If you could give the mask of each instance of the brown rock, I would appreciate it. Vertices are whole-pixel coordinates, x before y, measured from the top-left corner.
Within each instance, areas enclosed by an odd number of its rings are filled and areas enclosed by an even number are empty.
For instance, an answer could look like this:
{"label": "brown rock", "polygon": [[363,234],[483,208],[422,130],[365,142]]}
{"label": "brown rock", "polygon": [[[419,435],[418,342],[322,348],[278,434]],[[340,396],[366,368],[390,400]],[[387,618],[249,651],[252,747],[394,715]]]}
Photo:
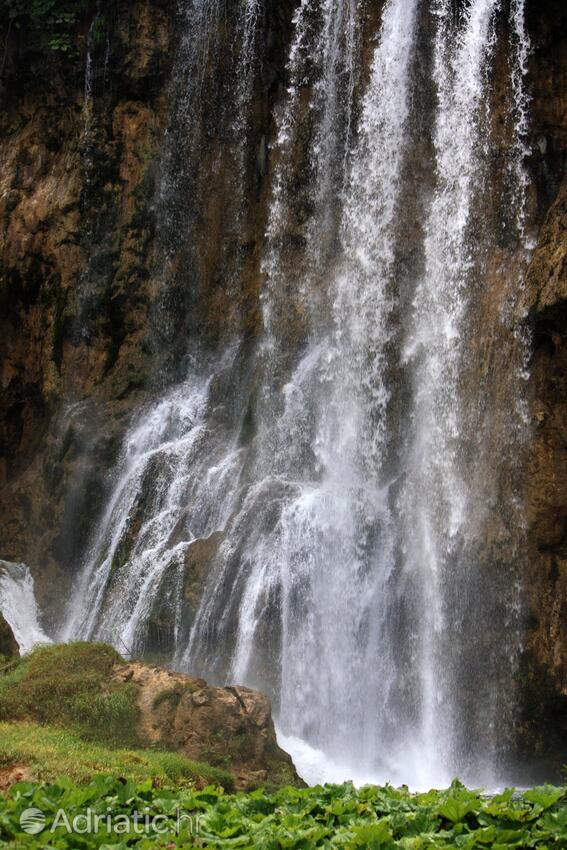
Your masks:
{"label": "brown rock", "polygon": [[528,758],[541,758],[543,764],[552,763],[558,770],[565,761],[567,729],[567,180],[564,180],[559,192],[545,219],[527,276],[524,306],[530,317],[533,333],[533,357],[530,381],[533,430],[529,449],[524,501],[526,509],[528,548],[528,565],[525,581],[529,618],[523,666],[523,709],[520,740]]}
{"label": "brown rock", "polygon": [[177,751],[191,759],[206,762],[230,770],[234,775],[237,789],[261,785],[301,784],[290,757],[278,746],[271,714],[271,705],[268,697],[256,691],[239,686],[223,687],[210,686],[204,680],[158,667],[151,667],[138,661],[116,669],[114,676],[122,681],[128,680],[138,687],[137,700],[140,711],[139,735],[143,743]]}

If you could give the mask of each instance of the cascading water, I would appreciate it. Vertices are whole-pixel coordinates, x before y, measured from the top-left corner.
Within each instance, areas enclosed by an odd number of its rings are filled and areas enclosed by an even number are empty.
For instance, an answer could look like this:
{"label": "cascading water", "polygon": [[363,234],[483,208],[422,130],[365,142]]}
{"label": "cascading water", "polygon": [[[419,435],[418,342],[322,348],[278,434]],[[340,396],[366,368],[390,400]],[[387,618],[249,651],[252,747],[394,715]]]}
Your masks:
{"label": "cascading water", "polygon": [[[455,582],[466,582],[466,571],[472,568],[466,540],[468,520],[478,503],[469,487],[461,457],[475,436],[466,430],[462,407],[470,402],[460,390],[468,342],[464,324],[478,271],[471,229],[473,206],[485,179],[481,111],[487,92],[487,65],[493,44],[497,0],[479,0],[470,4],[456,40],[450,2],[442,0],[432,6],[437,22],[433,72],[438,101],[433,139],[436,164],[436,184],[424,227],[424,269],[413,298],[413,315],[403,354],[411,377],[412,395],[407,474],[396,504],[401,521],[402,570],[416,600],[416,644],[414,659],[420,670],[418,734],[427,762],[441,772],[455,763],[455,738],[459,733],[459,697],[451,663],[443,662],[451,648],[447,641],[461,617],[460,605],[450,590]],[[462,584],[462,596],[469,605],[469,596]]]}
{"label": "cascading water", "polygon": [[[231,586],[235,557],[249,569],[241,601],[236,596],[237,615],[225,621],[238,634],[229,677],[262,684],[262,673],[258,679],[258,650],[267,617],[281,618],[279,656],[279,710],[285,730],[315,742],[336,759],[351,759],[369,770],[365,757],[381,734],[391,677],[395,674],[392,643],[388,638],[387,583],[393,567],[393,529],[384,464],[388,394],[385,381],[393,260],[394,221],[400,190],[418,3],[387,3],[362,113],[358,147],[353,160],[341,228],[345,254],[329,292],[332,309],[327,330],[316,301],[311,322],[311,343],[283,390],[284,407],[276,424],[266,416],[267,429],[259,438],[269,449],[261,461],[262,485],[249,495],[221,553],[224,584]],[[202,642],[211,654],[200,660],[202,669],[210,669],[223,620],[216,597],[211,595],[195,626],[185,663],[199,659]],[[260,513],[273,488],[285,498],[273,530],[259,522],[251,534],[249,513]],[[327,218],[317,203],[329,203],[316,181],[313,193],[316,218]],[[375,669],[372,679],[361,689],[369,664]]]}
{"label": "cascading water", "polygon": [[8,562],[0,559],[0,612],[11,627],[21,653],[25,654],[38,644],[50,644],[51,640],[40,625],[34,590],[34,581],[29,569],[25,564]]}
{"label": "cascading water", "polygon": [[84,569],[71,606],[72,616],[62,637],[95,637],[114,643],[126,652],[139,649],[147,630],[149,618],[161,593],[161,604],[169,611],[166,629],[175,643],[180,628],[179,609],[183,585],[184,556],[192,541],[209,537],[216,530],[225,526],[230,514],[231,494],[237,484],[239,469],[239,449],[226,453],[227,434],[213,433],[207,426],[207,415],[210,411],[210,376],[177,387],[153,407],[142,409],[125,442],[119,468],[119,477],[93,542],[89,560]]}
{"label": "cascading water", "polygon": [[[519,639],[517,583],[512,561],[494,553],[521,536],[514,489],[505,505],[500,494],[521,439],[522,342],[503,313],[495,321],[507,340],[501,366],[509,377],[509,396],[498,396],[484,378],[482,337],[492,253],[500,249],[496,235],[476,217],[490,197],[490,181],[506,187],[517,245],[515,275],[501,273],[500,303],[510,305],[521,273],[525,214],[523,158],[527,103],[523,87],[527,50],[521,0],[510,7],[509,133],[505,174],[492,172],[489,110],[492,60],[505,22],[499,0],[473,0],[458,14],[450,0],[386,0],[367,78],[361,63],[368,10],[363,0],[301,0],[294,15],[285,98],[280,105],[272,162],[272,192],[263,257],[263,335],[252,352],[237,340],[215,356],[189,356],[187,377],[136,414],[121,453],[108,504],[90,546],[62,636],[107,639],[123,650],[141,650],[157,642],[178,666],[217,680],[231,679],[269,691],[282,734],[308,779],[359,777],[427,784],[448,782],[457,771],[471,781],[493,781],[511,715],[504,684],[512,675]],[[178,243],[191,235],[180,189],[192,183],[175,173],[195,166],[200,85],[212,60],[210,45],[220,6],[213,0],[188,5],[185,74],[187,94],[176,101],[191,135],[173,134],[166,154],[160,204]],[[260,0],[248,0],[239,14],[240,52],[234,59],[238,116],[230,125],[239,138],[233,228],[242,226],[247,110],[252,98],[255,29],[264,9]],[[200,552],[206,552],[207,580],[198,611],[191,611],[191,576]],[[416,161],[417,128],[430,127],[418,150],[427,152],[429,168]],[[506,455],[498,474],[493,460]]]}
{"label": "cascading water", "polygon": [[[136,651],[146,644],[151,629],[161,651],[176,645],[181,631],[183,580],[187,551],[193,542],[204,540],[227,524],[240,469],[241,453],[233,419],[243,418],[238,408],[231,414],[225,399],[218,398],[219,386],[225,391],[236,353],[230,348],[212,364],[190,362],[188,379],[163,395],[158,402],[140,409],[122,446],[111,496],[94,534],[69,606],[70,613],[60,635],[61,639],[93,636],[115,643],[124,652]],[[204,132],[202,98],[207,66],[217,46],[215,36],[223,11],[221,2],[187,2],[181,8],[186,27],[179,51],[176,98],[176,118],[169,132],[173,139],[164,156],[158,207],[163,214],[161,225],[164,266],[172,261],[181,231],[190,231],[194,211],[184,194],[191,182],[192,168],[180,174],[174,154],[186,155],[194,167]],[[251,97],[254,28],[260,14],[257,0],[246,0],[240,13],[242,52],[236,63],[236,96],[239,109],[244,110]],[[243,169],[243,153],[238,146],[237,163]],[[168,324],[167,309],[156,321]],[[235,129],[246,130],[240,115]],[[238,203],[234,219],[240,219]]]}

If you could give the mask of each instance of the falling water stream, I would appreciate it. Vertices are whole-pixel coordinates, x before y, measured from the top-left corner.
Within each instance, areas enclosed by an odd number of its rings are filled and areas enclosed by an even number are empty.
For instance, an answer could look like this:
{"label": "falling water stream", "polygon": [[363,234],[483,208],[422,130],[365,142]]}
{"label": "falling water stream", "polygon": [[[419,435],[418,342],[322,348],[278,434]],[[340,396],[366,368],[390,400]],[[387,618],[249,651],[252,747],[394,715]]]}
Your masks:
{"label": "falling water stream", "polygon": [[34,590],[34,581],[29,569],[25,564],[8,562],[0,559],[0,612],[11,627],[17,643],[22,654],[27,653],[36,645],[51,643],[50,639],[40,625]]}
{"label": "falling water stream", "polygon": [[[516,551],[495,563],[490,541],[503,534],[493,515],[506,515],[507,528],[521,528],[513,493],[505,504],[493,501],[521,445],[522,339],[514,335],[502,311],[497,331],[508,339],[503,367],[511,393],[503,399],[477,378],[488,260],[498,241],[478,213],[501,202],[495,183],[509,186],[507,216],[521,255],[525,211],[524,136],[528,119],[524,80],[528,47],[521,0],[512,3],[508,22],[499,0],[470,0],[458,15],[451,0],[385,0],[369,68],[361,66],[368,11],[365,0],[300,0],[296,7],[287,70],[271,155],[271,200],[263,249],[263,333],[251,355],[235,340],[216,355],[190,356],[186,378],[137,411],[124,441],[105,509],[90,542],[61,636],[106,639],[122,650],[144,650],[156,621],[164,623],[171,663],[218,681],[239,681],[271,694],[281,735],[307,779],[383,779],[418,786],[447,783],[457,773],[470,782],[497,782],[513,710],[511,684],[520,637]],[[195,142],[200,119],[199,86],[214,57],[214,30],[220,7],[216,0],[187,4],[187,29],[179,56],[188,91],[176,101]],[[247,120],[256,70],[254,51],[263,3],[247,0],[239,11],[240,54],[234,57],[234,97],[238,115],[231,125],[238,141],[235,193],[243,192]],[[493,61],[509,31],[507,161],[495,179],[489,109]],[[160,202],[179,231],[178,173],[195,165],[195,151],[170,133]],[[207,552],[207,582],[197,610],[187,611],[187,573],[198,552]],[[502,298],[507,304],[518,296],[520,263]],[[307,130],[310,142],[300,166],[296,151]],[[234,227],[239,227],[242,205],[235,204]]]}

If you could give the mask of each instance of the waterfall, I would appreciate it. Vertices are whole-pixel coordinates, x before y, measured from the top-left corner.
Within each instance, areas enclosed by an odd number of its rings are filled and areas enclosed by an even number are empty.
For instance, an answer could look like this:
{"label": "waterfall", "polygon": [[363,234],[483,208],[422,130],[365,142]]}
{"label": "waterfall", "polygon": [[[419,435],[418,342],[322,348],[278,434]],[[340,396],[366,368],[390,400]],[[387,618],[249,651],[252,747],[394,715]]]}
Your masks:
{"label": "waterfall", "polygon": [[420,669],[420,736],[429,764],[451,765],[452,736],[457,730],[456,683],[446,669],[440,644],[445,642],[449,626],[446,618],[458,616],[447,610],[447,587],[462,578],[467,519],[473,508],[460,457],[472,435],[466,433],[462,410],[463,400],[459,385],[467,343],[464,323],[476,266],[470,231],[473,204],[484,177],[480,112],[486,95],[487,77],[485,69],[492,45],[496,0],[477,0],[469,5],[457,38],[452,25],[451,3],[441,0],[432,7],[437,23],[433,73],[438,102],[434,134],[436,185],[425,224],[424,272],[416,288],[410,334],[405,342],[404,357],[412,374],[411,443],[408,454],[408,474],[397,505],[403,524],[403,570],[416,597],[416,615],[419,619],[416,659]]}
{"label": "waterfall", "polygon": [[[217,681],[239,681],[270,692],[283,739],[310,780],[356,777],[421,785],[446,784],[457,773],[470,781],[497,781],[513,718],[512,680],[520,642],[521,507],[515,478],[521,449],[524,339],[514,331],[514,308],[525,262],[525,141],[529,104],[524,85],[528,50],[522,0],[505,13],[498,0],[472,0],[458,13],[450,0],[385,0],[377,32],[368,41],[369,6],[362,0],[301,0],[296,7],[283,91],[270,156],[271,193],[261,260],[263,333],[252,347],[235,336],[215,353],[189,352],[184,377],[135,412],[109,485],[109,498],[86,553],[62,636],[107,639],[124,652],[161,651],[174,665]],[[202,94],[212,62],[221,3],[203,0],[187,4],[175,103],[176,120],[164,158],[160,198],[166,267],[182,244],[191,244],[196,162],[202,141]],[[226,119],[235,147],[230,232],[245,228],[247,139],[255,75],[255,47],[265,4],[247,0],[237,15],[238,46],[231,58],[238,115]],[[497,49],[508,51],[508,125],[503,166],[494,158],[489,102]],[[486,339],[487,315],[502,344]],[[192,582],[204,581],[203,597],[194,602]],[[490,383],[495,364],[505,392]],[[366,71],[361,60],[369,43],[373,57]]]}
{"label": "waterfall", "polygon": [[[228,524],[242,463],[237,424],[243,416],[238,407],[232,414],[219,396],[234,379],[232,363],[238,355],[230,345],[214,362],[204,362],[194,354],[188,358],[187,378],[136,412],[127,433],[110,484],[111,491],[102,517],[92,534],[59,636],[63,640],[91,637],[112,642],[127,654],[139,651],[151,638],[162,653],[176,647],[184,633],[182,602],[186,562],[192,543],[205,541]],[[178,306],[170,301],[167,287],[176,285],[170,273],[181,241],[191,246],[193,222],[200,209],[195,198],[199,154],[208,131],[206,101],[207,67],[219,49],[218,32],[224,5],[218,1],[189,0],[179,5],[184,27],[174,73],[174,114],[161,164],[161,180],[156,204],[160,214],[160,255],[156,275],[164,294],[153,320],[155,336],[168,338]],[[246,0],[237,19],[241,50],[233,59],[235,77],[233,85],[240,116],[231,130],[235,136],[238,172],[230,187],[239,195],[231,218],[233,228],[241,224],[240,208],[246,141],[246,123],[243,116],[251,98],[254,75],[253,52],[261,9],[257,0]],[[186,169],[178,169],[179,158],[186,160]]]}
{"label": "waterfall", "polygon": [[74,593],[62,639],[95,637],[112,643],[127,653],[139,650],[144,641],[152,613],[166,610],[163,640],[176,644],[180,629],[180,607],[185,556],[193,541],[204,539],[225,526],[230,515],[232,493],[238,480],[241,453],[236,445],[226,453],[227,436],[221,428],[215,433],[206,422],[211,410],[211,377],[198,377],[176,387],[156,404],[141,409],[126,438],[117,470],[117,479],[104,515],[99,523]]}
{"label": "waterfall", "polygon": [[[383,641],[386,615],[385,592],[393,562],[392,525],[388,501],[388,482],[381,477],[388,391],[384,385],[384,352],[387,345],[393,230],[404,152],[404,129],[407,118],[417,3],[388,2],[362,113],[358,147],[351,166],[341,227],[345,255],[330,291],[333,319],[328,335],[313,316],[312,343],[283,389],[285,404],[280,421],[262,435],[270,447],[262,464],[265,486],[244,504],[222,556],[229,567],[237,550],[249,565],[237,618],[237,639],[229,677],[254,682],[260,638],[267,616],[280,617],[280,711],[283,730],[307,738],[339,758],[350,756],[365,762],[369,738],[378,735],[393,668],[390,645]],[[247,517],[251,511],[257,514],[275,482],[284,499],[279,520],[267,540],[261,521],[251,539]],[[187,663],[191,660],[195,643],[220,617],[214,596],[209,608],[204,607],[192,637]],[[375,668],[375,679],[363,692],[359,685],[370,662]],[[321,203],[322,194],[316,181],[313,196]],[[325,220],[316,203],[314,217]]]}
{"label": "waterfall", "polygon": [[34,581],[29,569],[25,564],[19,564],[0,560],[0,612],[11,627],[21,653],[25,654],[39,644],[48,644],[52,642],[40,625],[39,616],[34,590]]}

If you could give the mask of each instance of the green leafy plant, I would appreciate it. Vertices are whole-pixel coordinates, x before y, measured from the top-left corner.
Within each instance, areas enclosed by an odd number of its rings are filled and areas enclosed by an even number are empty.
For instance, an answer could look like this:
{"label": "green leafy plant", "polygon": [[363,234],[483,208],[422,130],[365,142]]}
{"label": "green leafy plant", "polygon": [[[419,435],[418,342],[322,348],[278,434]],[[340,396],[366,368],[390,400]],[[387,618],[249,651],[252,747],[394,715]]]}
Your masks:
{"label": "green leafy plant", "polygon": [[[517,795],[512,789],[493,797],[470,791],[456,781],[446,790],[414,795],[405,788],[367,786],[358,790],[350,783],[301,789],[288,787],[271,794],[259,790],[249,793],[228,794],[212,785],[200,790],[193,788],[160,788],[150,781],[138,783],[99,776],[87,786],[78,786],[66,780],[51,784],[17,783],[0,802],[0,848],[28,847],[37,850],[46,847],[91,849],[96,847],[145,850],[204,847],[270,850],[315,850],[320,847],[341,850],[456,850],[504,850],[514,848],[561,848],[567,846],[567,803],[565,789],[546,786]],[[96,813],[110,811],[131,815],[144,809],[163,818],[171,830],[161,834],[89,835],[76,836],[61,829],[36,837],[21,833],[20,816],[24,810],[36,806],[45,814],[47,831],[53,823],[57,809],[64,808],[70,818],[85,811],[87,805]],[[198,819],[198,830],[193,836],[175,833],[175,818],[178,811]]]}

